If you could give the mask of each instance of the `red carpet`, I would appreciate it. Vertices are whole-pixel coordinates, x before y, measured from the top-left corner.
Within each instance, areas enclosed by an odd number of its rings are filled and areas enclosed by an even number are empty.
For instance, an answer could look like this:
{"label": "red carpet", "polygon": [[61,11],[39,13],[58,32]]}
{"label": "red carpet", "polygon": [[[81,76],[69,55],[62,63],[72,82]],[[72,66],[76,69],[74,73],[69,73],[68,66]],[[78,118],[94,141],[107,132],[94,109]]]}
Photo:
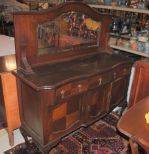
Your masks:
{"label": "red carpet", "polygon": [[[128,147],[127,149],[128,144],[126,143],[129,143],[117,134],[116,127],[115,127],[119,118],[116,114],[112,113],[106,116],[92,125],[86,128],[82,128],[76,132],[75,132],[64,139],[55,147],[48,153],[53,154],[118,154],[122,153],[123,154],[127,153]],[[26,147],[24,143],[21,144],[16,146],[16,147],[5,152],[5,154],[10,154],[12,151],[12,154],[41,154],[36,146],[35,146],[32,142],[30,147]]]}

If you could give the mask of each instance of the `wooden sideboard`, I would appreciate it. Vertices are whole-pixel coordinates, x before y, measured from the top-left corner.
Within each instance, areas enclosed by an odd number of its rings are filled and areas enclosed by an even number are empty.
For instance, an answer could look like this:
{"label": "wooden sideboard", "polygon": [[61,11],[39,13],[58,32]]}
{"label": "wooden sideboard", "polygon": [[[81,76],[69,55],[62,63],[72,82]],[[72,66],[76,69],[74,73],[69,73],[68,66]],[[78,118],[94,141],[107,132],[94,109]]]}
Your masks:
{"label": "wooden sideboard", "polygon": [[20,121],[19,112],[18,101],[16,83],[16,77],[10,72],[16,68],[16,62],[15,55],[9,55],[7,56],[0,57],[0,80],[1,84],[0,87],[1,91],[0,100],[0,117],[7,126],[8,133],[10,145],[13,145],[14,143],[14,139],[13,130],[20,127]]}
{"label": "wooden sideboard", "polygon": [[64,136],[81,127],[82,126],[87,126],[100,118],[110,111],[115,107],[121,105],[126,105],[127,90],[128,86],[131,69],[131,62],[126,58],[124,58],[118,55],[112,55],[105,53],[101,53],[84,59],[63,63],[52,65],[47,65],[39,67],[33,71],[36,73],[30,75],[26,75],[18,71],[16,72],[17,78],[17,83],[19,86],[18,93],[20,98],[21,124],[21,129],[24,136],[31,136],[42,152],[45,153]]}
{"label": "wooden sideboard", "polygon": [[129,102],[129,107],[133,106],[135,104],[147,96],[149,96],[149,86],[148,88],[149,82],[149,58],[145,58],[147,59],[137,61],[135,64],[135,68],[134,77],[131,90]]}
{"label": "wooden sideboard", "polygon": [[17,78],[19,104],[21,121],[21,131],[28,146],[29,142],[27,136],[31,136],[33,140],[42,152],[47,154],[52,146],[59,142],[61,138],[79,128],[84,126],[85,127],[101,118],[115,107],[119,105],[126,105],[127,90],[128,86],[132,63],[131,59],[120,55],[112,54],[109,49],[107,41],[111,16],[104,14],[100,14],[88,6],[80,2],[69,2],[60,5],[55,8],[49,10],[34,12],[19,12],[14,14],[15,35],[17,64],[17,70],[13,72]]}

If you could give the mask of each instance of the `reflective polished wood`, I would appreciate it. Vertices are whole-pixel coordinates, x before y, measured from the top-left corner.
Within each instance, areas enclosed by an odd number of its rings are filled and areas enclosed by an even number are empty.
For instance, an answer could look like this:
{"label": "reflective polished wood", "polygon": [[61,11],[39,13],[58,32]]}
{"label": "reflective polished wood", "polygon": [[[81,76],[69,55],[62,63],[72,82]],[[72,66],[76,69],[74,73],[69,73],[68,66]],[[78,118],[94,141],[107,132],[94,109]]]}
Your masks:
{"label": "reflective polished wood", "polygon": [[146,113],[149,112],[149,97],[147,97],[137,103],[132,107],[123,115],[119,121],[117,126],[119,131],[121,132],[130,138],[134,141],[141,145],[147,152],[148,154],[149,152],[149,124],[146,123],[145,116]]}

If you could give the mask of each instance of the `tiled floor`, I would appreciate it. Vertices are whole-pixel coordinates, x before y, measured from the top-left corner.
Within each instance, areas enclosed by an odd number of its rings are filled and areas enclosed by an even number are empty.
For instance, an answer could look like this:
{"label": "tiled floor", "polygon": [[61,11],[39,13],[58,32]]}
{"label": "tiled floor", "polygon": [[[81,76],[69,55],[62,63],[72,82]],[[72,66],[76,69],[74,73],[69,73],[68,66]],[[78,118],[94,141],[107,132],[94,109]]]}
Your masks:
{"label": "tiled floor", "polygon": [[[1,131],[0,129],[0,154],[3,154],[4,152],[5,151],[11,148],[12,148],[9,144],[8,135],[6,129],[2,129]],[[20,133],[19,129],[18,129],[14,131],[14,146],[20,143],[24,142],[24,140],[21,134]]]}

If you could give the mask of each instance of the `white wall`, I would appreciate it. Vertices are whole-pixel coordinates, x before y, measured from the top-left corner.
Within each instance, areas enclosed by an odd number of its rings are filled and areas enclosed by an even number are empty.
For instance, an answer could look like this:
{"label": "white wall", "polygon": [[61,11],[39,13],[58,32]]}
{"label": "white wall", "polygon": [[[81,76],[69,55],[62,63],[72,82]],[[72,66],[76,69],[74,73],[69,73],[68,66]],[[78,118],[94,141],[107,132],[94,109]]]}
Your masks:
{"label": "white wall", "polygon": [[15,54],[15,44],[14,39],[15,38],[4,35],[0,35],[0,56],[11,55],[11,54]]}

